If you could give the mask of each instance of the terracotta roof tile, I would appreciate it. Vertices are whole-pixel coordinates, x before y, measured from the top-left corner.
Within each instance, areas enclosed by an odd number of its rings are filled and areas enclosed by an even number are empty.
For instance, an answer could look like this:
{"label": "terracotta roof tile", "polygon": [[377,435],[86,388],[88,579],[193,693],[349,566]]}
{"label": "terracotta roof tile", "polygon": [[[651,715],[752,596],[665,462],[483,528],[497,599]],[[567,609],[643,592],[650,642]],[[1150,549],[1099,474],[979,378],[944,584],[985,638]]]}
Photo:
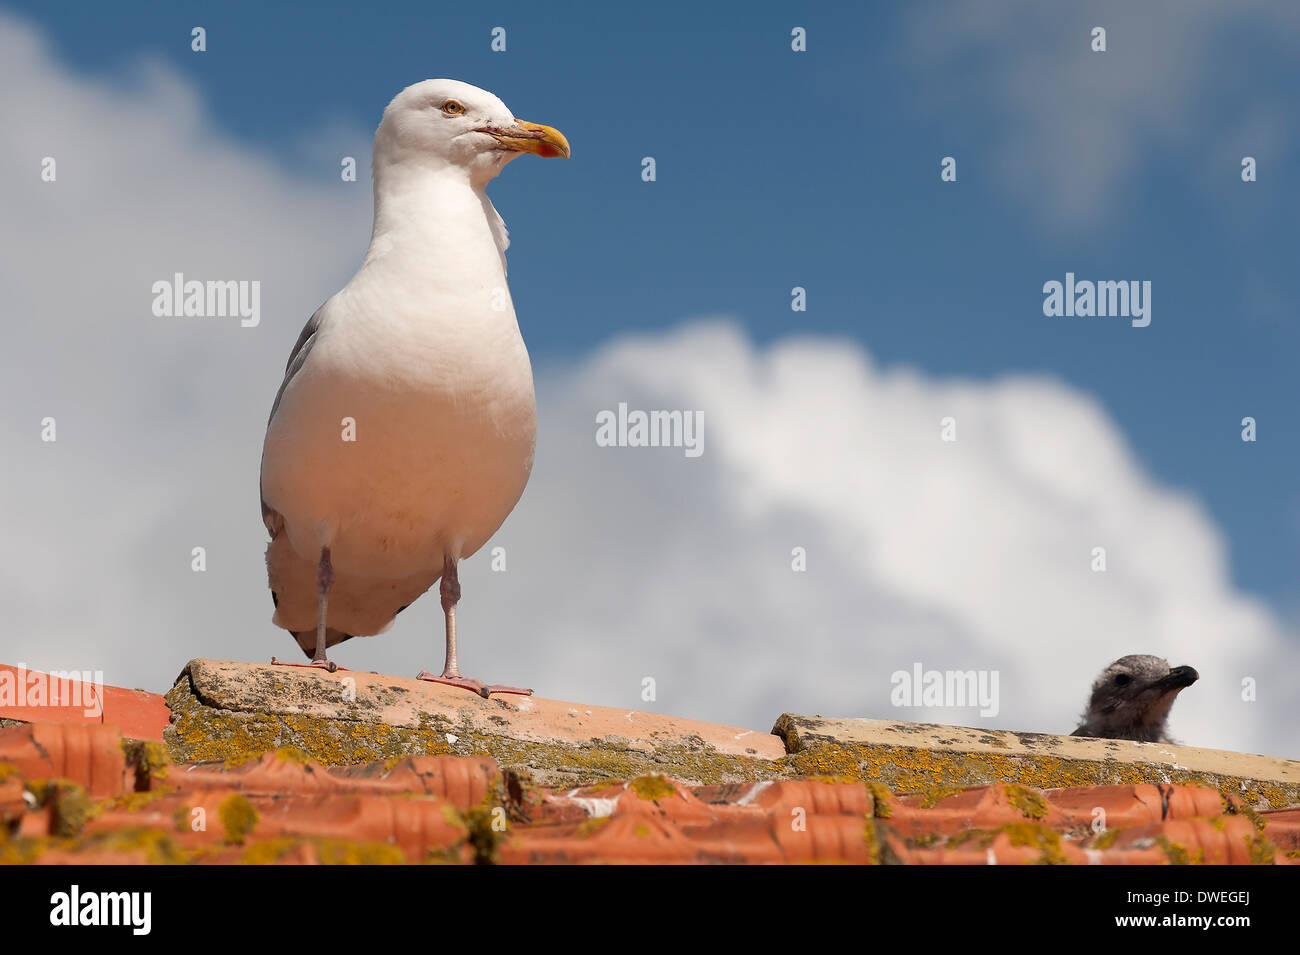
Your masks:
{"label": "terracotta roof tile", "polygon": [[[652,766],[662,756],[688,770],[727,746],[745,748],[748,761],[730,762],[722,780],[747,767],[761,778],[704,785],[652,773],[575,785],[555,784],[573,769],[547,769],[536,751],[514,746],[508,769],[487,755],[410,755],[325,766],[299,749],[232,751],[233,760],[172,762],[175,743],[128,742],[113,724],[67,720],[0,728],[0,861],[119,864],[171,862],[313,864],[329,862],[702,863],[1102,864],[1300,862],[1300,808],[1229,775],[1213,785],[1133,783],[1045,788],[1013,783],[1015,763],[999,783],[964,786],[917,785],[918,792],[893,792],[866,771],[875,756],[845,762],[839,742],[817,743],[812,731],[880,734],[881,726],[798,718],[799,746],[825,745],[829,763],[862,773],[862,778],[779,775],[805,763],[778,760],[765,745],[717,726],[694,742],[695,723],[613,711],[566,713],[544,742],[533,739],[560,713],[548,704],[521,710],[455,695],[456,714],[495,733],[519,719],[526,739],[548,746],[567,733],[583,760],[599,754],[600,741],[581,736],[591,727],[611,729],[610,719],[647,727],[651,738],[621,737],[609,743],[623,766],[636,764],[623,754],[639,751]],[[373,684],[391,714],[423,725],[428,713],[402,711],[402,689],[386,679]],[[1293,766],[1264,764],[1281,779],[1284,796]],[[266,680],[265,667],[220,672]],[[689,735],[672,737],[676,751],[662,749],[665,727]],[[1262,795],[1282,808],[1259,812]],[[974,738],[959,745],[972,749],[985,743]],[[460,724],[442,723],[437,738]],[[472,745],[490,747],[487,733]],[[924,732],[907,732],[909,746]]]}
{"label": "terracotta roof tile", "polygon": [[65,778],[84,788],[90,796],[100,799],[123,792],[125,763],[120,734],[116,727],[98,724],[36,723],[0,729],[0,764],[12,764],[25,779]]}
{"label": "terracotta roof tile", "polygon": [[50,680],[49,675],[0,663],[0,673],[17,683],[31,679],[33,674],[47,681],[47,685],[57,682],[58,700],[72,699],[82,701],[75,705],[49,705],[50,692],[45,692],[46,702],[36,705],[0,704],[0,718],[31,722],[85,725],[105,724],[115,726],[128,738],[160,742],[171,715],[162,695],[112,686],[99,686],[85,681],[69,679]]}

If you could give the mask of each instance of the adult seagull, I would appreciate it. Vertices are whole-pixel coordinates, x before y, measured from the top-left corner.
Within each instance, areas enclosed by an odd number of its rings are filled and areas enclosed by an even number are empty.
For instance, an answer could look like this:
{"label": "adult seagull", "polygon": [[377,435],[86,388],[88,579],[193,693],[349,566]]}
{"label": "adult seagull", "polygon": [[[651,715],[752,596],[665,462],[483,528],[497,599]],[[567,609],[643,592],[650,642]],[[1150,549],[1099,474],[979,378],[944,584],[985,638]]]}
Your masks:
{"label": "adult seagull", "polygon": [[532,371],[506,283],[507,230],[484,190],[508,162],[522,154],[569,157],[569,144],[557,129],[516,119],[496,95],[462,82],[439,78],[411,85],[396,96],[385,110],[373,143],[374,225],[367,254],[351,281],[313,313],[294,346],[268,422],[261,465],[262,514],[271,538],[266,557],[276,625],[289,630],[314,666],[335,671],[326,649],[353,636],[381,634],[399,612],[438,581],[446,625],[446,663],[440,676],[421,671],[419,678],[489,694],[532,692],[464,677],[458,669],[455,611],[460,592],[456,565],[485,544],[515,506],[528,480],[534,456],[536,416]]}

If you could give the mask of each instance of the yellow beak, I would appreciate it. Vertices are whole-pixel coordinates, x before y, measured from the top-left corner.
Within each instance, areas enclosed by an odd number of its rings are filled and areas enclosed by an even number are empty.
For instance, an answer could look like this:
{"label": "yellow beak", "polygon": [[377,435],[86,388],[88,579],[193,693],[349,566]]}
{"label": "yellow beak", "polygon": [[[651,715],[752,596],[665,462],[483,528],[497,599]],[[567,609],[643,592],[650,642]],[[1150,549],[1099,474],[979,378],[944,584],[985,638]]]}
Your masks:
{"label": "yellow beak", "polygon": [[552,127],[516,119],[516,125],[504,128],[496,127],[485,127],[479,130],[492,136],[504,145],[513,150],[532,153],[547,158],[559,157],[570,158],[570,146],[564,135]]}

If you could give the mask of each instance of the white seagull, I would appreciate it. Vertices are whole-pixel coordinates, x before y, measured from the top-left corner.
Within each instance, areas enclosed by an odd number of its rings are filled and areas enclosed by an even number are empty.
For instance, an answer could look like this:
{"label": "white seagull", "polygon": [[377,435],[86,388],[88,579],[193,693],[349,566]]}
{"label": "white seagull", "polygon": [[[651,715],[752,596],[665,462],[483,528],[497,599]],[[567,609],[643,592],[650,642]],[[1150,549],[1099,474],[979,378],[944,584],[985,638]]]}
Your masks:
{"label": "white seagull", "polygon": [[570,156],[567,139],[551,127],[518,120],[496,95],[462,82],[438,78],[417,83],[397,94],[385,111],[373,142],[374,224],[368,252],[352,280],[314,313],[297,340],[270,414],[261,463],[262,514],[271,538],[266,557],[276,625],[291,631],[313,666],[334,671],[326,649],[350,637],[382,633],[402,610],[439,580],[446,625],[446,664],[439,677],[422,670],[418,678],[471,689],[485,697],[494,692],[531,693],[463,677],[458,670],[455,611],[460,594],[456,563],[476,552],[501,525],[522,495],[534,458],[536,415],[532,371],[506,282],[507,229],[484,190],[508,162],[525,152],[547,157]]}

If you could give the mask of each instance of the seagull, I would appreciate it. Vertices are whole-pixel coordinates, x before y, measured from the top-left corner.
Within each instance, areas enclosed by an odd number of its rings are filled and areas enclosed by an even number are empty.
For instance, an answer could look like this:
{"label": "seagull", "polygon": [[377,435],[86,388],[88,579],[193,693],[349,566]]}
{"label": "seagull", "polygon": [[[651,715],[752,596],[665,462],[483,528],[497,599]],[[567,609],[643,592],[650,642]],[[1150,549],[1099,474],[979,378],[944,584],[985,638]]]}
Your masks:
{"label": "seagull", "polygon": [[451,79],[429,79],[405,88],[386,107],[373,144],[374,224],[369,247],[353,279],[313,314],[297,339],[272,406],[263,449],[260,480],[262,516],[271,538],[266,557],[276,625],[290,631],[311,663],[291,665],[337,670],[326,650],[346,639],[385,632],[399,612],[440,580],[447,657],[440,676],[422,670],[418,678],[471,690],[486,698],[492,693],[531,694],[531,690],[483,683],[459,673],[455,610],[461,593],[456,566],[490,539],[516,505],[530,475],[535,449],[536,410],[531,366],[506,281],[507,228],[484,191],[507,163],[524,153],[568,158],[571,148],[558,129],[517,119],[499,98],[483,89]]}
{"label": "seagull", "polygon": [[1178,693],[1198,680],[1200,675],[1190,665],[1171,668],[1166,660],[1152,655],[1127,655],[1110,664],[1094,682],[1088,708],[1084,714],[1082,724],[1070,735],[1152,742],[1173,743],[1166,730],[1166,720]]}

